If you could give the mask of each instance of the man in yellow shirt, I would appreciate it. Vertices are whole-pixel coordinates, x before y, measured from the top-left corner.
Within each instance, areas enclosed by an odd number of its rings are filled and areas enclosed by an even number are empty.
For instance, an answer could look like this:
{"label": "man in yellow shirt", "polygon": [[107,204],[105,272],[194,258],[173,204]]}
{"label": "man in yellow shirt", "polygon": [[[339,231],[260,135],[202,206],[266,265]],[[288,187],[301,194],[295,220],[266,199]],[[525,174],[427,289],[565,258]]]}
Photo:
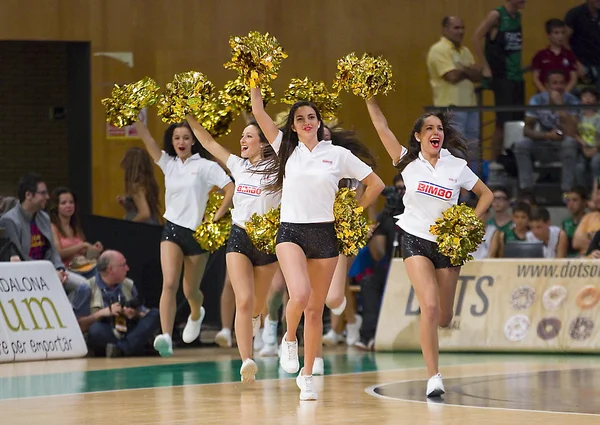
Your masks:
{"label": "man in yellow shirt", "polygon": [[[462,44],[465,32],[464,24],[460,18],[454,16],[450,16],[443,19],[442,24],[442,38],[430,48],[427,57],[427,64],[433,95],[433,104],[438,107],[457,106],[476,106],[476,100],[474,83],[481,81],[481,72],[480,67],[476,66],[474,58],[470,50]],[[473,155],[470,160],[478,158],[479,150],[479,115],[478,111],[466,112],[453,111],[452,126],[460,132],[469,142],[469,152]]]}

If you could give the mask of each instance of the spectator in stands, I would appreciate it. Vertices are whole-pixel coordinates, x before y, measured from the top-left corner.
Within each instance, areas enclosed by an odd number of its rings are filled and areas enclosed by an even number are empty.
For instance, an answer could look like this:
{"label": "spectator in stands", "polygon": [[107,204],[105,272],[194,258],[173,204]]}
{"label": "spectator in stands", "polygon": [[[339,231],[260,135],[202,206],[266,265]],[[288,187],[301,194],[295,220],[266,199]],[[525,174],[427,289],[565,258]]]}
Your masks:
{"label": "spectator in stands", "polygon": [[559,19],[550,19],[545,23],[545,28],[549,44],[547,48],[537,52],[532,61],[532,66],[533,82],[539,93],[547,90],[545,83],[549,72],[555,70],[561,70],[564,74],[566,78],[566,92],[572,92],[577,83],[577,59],[572,51],[564,47],[566,39],[566,34],[567,28],[565,22]]}
{"label": "spectator in stands", "polygon": [[[50,216],[53,239],[54,243],[66,269],[70,269],[75,272],[81,267],[85,265],[89,265],[89,261],[83,261],[90,259],[95,259],[99,256],[103,249],[102,243],[98,241],[93,245],[87,242],[79,221],[76,198],[70,189],[63,187],[58,187],[51,194],[48,211]],[[78,257],[83,257],[83,259],[78,259],[77,264],[70,264]]]}
{"label": "spectator in stands", "polygon": [[125,175],[125,187],[126,195],[117,196],[117,201],[125,210],[125,220],[150,224],[160,224],[159,200],[159,189],[153,169],[152,159],[146,150],[138,147],[133,147],[128,150],[120,163]]}
{"label": "spectator in stands", "polygon": [[587,0],[584,4],[575,7],[569,10],[565,17],[565,21],[568,27],[569,38],[569,44],[571,49],[581,64],[580,71],[581,80],[586,84],[595,84],[599,92],[600,89],[600,0]]}
{"label": "spectator in stands", "polygon": [[7,212],[13,208],[17,205],[19,201],[16,197],[9,196],[7,197],[2,197],[0,200],[0,216]]}
{"label": "spectator in stands", "polygon": [[129,268],[125,257],[118,251],[106,250],[98,258],[96,275],[90,279],[91,294],[87,297],[86,302],[76,313],[82,331],[87,332],[89,349],[96,355],[104,354],[108,357],[114,357],[140,355],[144,354],[146,350],[151,351],[153,337],[160,331],[160,317],[157,309],[149,309],[145,307],[132,280],[126,277]]}
{"label": "spectator in stands", "polygon": [[[525,7],[526,0],[506,0],[505,5],[490,11],[484,21],[480,24],[475,33],[473,42],[475,47],[475,52],[483,66],[482,74],[493,91],[496,106],[522,106],[525,102],[525,88],[522,69],[522,36],[521,15],[519,11]],[[508,121],[523,121],[523,111],[496,112],[496,126],[492,141],[492,158],[495,162],[502,151],[504,132],[504,123]]]}
{"label": "spectator in stands", "polygon": [[578,186],[570,190],[566,195],[565,199],[567,208],[572,216],[562,221],[561,227],[566,233],[568,240],[568,246],[567,257],[575,257],[579,256],[579,251],[573,247],[573,237],[577,227],[584,215],[587,201],[587,193],[584,187]]}
{"label": "spectator in stands", "polygon": [[486,224],[494,226],[501,231],[505,231],[511,228],[513,224],[511,215],[509,212],[510,205],[508,191],[505,187],[497,187],[492,189],[493,195],[494,197],[491,206],[495,214],[488,220]]}
{"label": "spectator in stands", "polygon": [[544,245],[543,250],[544,254],[544,258],[566,258],[568,249],[568,238],[564,230],[557,226],[551,225],[550,215],[547,209],[540,207],[532,211],[529,223],[530,230],[526,235],[526,241],[531,242],[542,242]]}
{"label": "spectator in stands", "polygon": [[[469,48],[463,44],[465,29],[464,23],[459,17],[447,16],[442,20],[442,38],[430,48],[427,57],[427,66],[430,78],[430,82],[433,92],[433,106],[445,107],[449,106],[470,107],[477,106],[474,83],[481,82],[481,72],[480,67],[475,65],[475,60]],[[451,124],[456,130],[462,134],[469,143],[470,162],[479,158],[480,123],[478,110],[465,112],[461,111],[454,111]]]}
{"label": "spectator in stands", "polygon": [[[578,164],[580,167],[579,173],[586,176],[585,183],[586,190],[597,187],[595,183],[600,175],[600,112],[595,109],[582,109],[580,113],[576,139],[580,144],[585,160]],[[593,105],[598,103],[598,91],[593,88],[585,88],[580,91],[579,99],[582,105]]]}
{"label": "spectator in stands", "polygon": [[74,273],[67,271],[54,244],[52,235],[50,218],[44,209],[49,198],[47,187],[41,176],[35,173],[31,173],[22,177],[18,186],[19,203],[0,218],[0,227],[5,229],[4,235],[9,238],[25,261],[36,260],[46,260],[51,262],[57,271],[59,279],[63,285],[74,310],[79,309],[90,291],[86,279]]}
{"label": "spectator in stands", "polygon": [[[535,109],[527,111],[524,131],[525,139],[515,143],[514,152],[517,164],[519,187],[523,189],[533,189],[534,181],[532,157],[543,162],[562,161],[562,189],[565,193],[574,185],[579,149],[579,145],[574,138],[577,124],[577,111],[563,109],[557,110],[547,110]],[[564,74],[560,71],[552,71],[547,74],[546,91],[535,95],[530,99],[530,105],[576,105],[580,102],[575,96],[565,91],[566,83]]]}
{"label": "spectator in stands", "polygon": [[589,247],[590,243],[596,232],[600,230],[600,191],[596,191],[591,194],[590,207],[591,211],[585,214],[579,223],[575,231],[572,244],[574,249],[577,249],[581,255],[585,255]]}
{"label": "spectator in stands", "polygon": [[529,204],[524,202],[519,202],[512,208],[512,226],[503,230],[498,230],[493,236],[490,243],[489,258],[504,258],[504,247],[507,241],[525,241],[527,233],[529,230],[529,221],[531,213],[531,208]]}

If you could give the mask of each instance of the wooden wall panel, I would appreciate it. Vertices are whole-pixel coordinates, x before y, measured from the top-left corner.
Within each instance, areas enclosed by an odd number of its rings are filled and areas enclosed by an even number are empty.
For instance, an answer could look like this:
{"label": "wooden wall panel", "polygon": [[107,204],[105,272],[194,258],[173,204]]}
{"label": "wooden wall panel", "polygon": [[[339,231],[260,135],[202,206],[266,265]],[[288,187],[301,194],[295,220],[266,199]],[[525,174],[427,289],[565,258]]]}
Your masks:
{"label": "wooden wall panel", "polygon": [[[273,87],[280,97],[290,78],[307,76],[330,83],[335,73],[335,60],[352,51],[384,55],[392,64],[397,85],[394,93],[380,101],[397,137],[403,140],[424,106],[432,103],[425,63],[427,48],[439,38],[442,17],[449,14],[462,16],[467,26],[466,44],[470,46],[473,31],[489,10],[501,4],[502,0],[370,0],[305,0],[301,3],[278,0],[255,0],[250,2],[238,0],[3,0],[0,6],[0,40],[59,40],[90,41],[93,53],[108,51],[129,51],[134,53],[134,68],[107,57],[92,57],[92,120],[93,190],[94,214],[119,217],[123,213],[113,200],[122,191],[122,174],[118,163],[128,147],[142,144],[138,141],[115,141],[106,139],[104,113],[100,100],[109,95],[112,84],[133,81],[149,74],[164,86],[175,73],[194,69],[204,72],[219,86],[236,75],[221,66],[229,59],[229,35],[245,35],[249,30],[268,31],[277,36],[289,55]],[[578,0],[530,1],[524,11],[524,61],[529,62],[534,52],[546,44],[543,22],[550,17],[562,17],[569,8],[582,2]],[[394,171],[372,128],[363,101],[345,93],[342,98],[344,106],[340,119],[346,126],[356,128],[380,159],[379,174],[390,183]],[[161,140],[165,126],[151,109],[149,126],[156,139]],[[234,132],[222,142],[231,149],[238,151],[237,139],[243,125],[239,121],[234,124]],[[269,109],[274,115],[285,107],[278,103]],[[162,186],[162,175],[157,168],[157,175]],[[532,95],[532,85],[528,83],[528,95]],[[486,102],[492,102],[491,95],[485,95]]]}

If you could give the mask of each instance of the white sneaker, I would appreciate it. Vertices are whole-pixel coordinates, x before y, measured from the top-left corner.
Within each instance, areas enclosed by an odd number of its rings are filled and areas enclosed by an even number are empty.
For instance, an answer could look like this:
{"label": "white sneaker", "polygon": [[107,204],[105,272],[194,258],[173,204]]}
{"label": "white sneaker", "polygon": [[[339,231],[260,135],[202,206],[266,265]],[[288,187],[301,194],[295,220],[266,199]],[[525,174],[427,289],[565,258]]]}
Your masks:
{"label": "white sneaker", "polygon": [[314,360],[312,371],[312,375],[324,375],[324,362],[323,358],[317,357]]}
{"label": "white sneaker", "polygon": [[244,383],[253,383],[255,380],[255,376],[258,370],[256,363],[251,359],[246,359],[243,363],[240,370],[241,380]]}
{"label": "white sneaker", "polygon": [[280,362],[282,369],[286,372],[290,374],[297,373],[299,369],[298,348],[298,343],[297,339],[292,342],[286,341],[287,332],[283,337],[279,352]]}
{"label": "white sneaker", "polygon": [[253,340],[253,350],[256,351],[260,351],[262,348],[264,344],[262,337],[262,334],[263,330],[259,328],[256,335]]}
{"label": "white sneaker", "polygon": [[201,330],[201,326],[205,316],[205,309],[201,306],[200,313],[200,318],[194,322],[189,316],[185,327],[183,331],[182,338],[185,343],[191,343],[198,339]]}
{"label": "white sneaker", "polygon": [[344,340],[343,336],[338,334],[332,329],[331,328],[322,338],[322,344],[328,347],[332,347],[337,345]]}
{"label": "white sneaker", "polygon": [[[259,356],[262,357],[273,357],[278,356],[278,348],[277,344],[267,344],[265,343],[259,352]],[[263,330],[263,334],[264,336],[264,332]]]}
{"label": "white sneaker", "polygon": [[231,348],[232,346],[232,339],[231,330],[227,328],[223,328],[216,334],[215,339],[215,343],[219,345],[222,348]]}
{"label": "white sneaker", "polygon": [[349,346],[354,346],[360,339],[360,328],[362,324],[362,317],[356,313],[355,318],[355,323],[349,324],[346,325],[346,344]]}
{"label": "white sneaker", "polygon": [[439,397],[445,393],[445,391],[441,375],[442,374],[438,373],[430,378],[428,381],[427,386],[426,397]]}
{"label": "white sneaker", "polygon": [[269,316],[267,315],[264,321],[264,330],[263,328],[262,338],[265,345],[277,345],[277,330],[278,322],[270,320]]}
{"label": "white sneaker", "polygon": [[314,386],[313,375],[302,375],[302,368],[296,379],[297,386],[300,390],[300,401],[315,401],[319,398],[315,390]]}
{"label": "white sneaker", "polygon": [[171,356],[173,354],[172,341],[170,334],[160,334],[155,338],[153,346],[155,350],[159,352],[160,356],[165,357]]}
{"label": "white sneaker", "polygon": [[252,319],[253,337],[256,337],[258,334],[260,330],[261,323],[260,319],[260,315],[256,317],[253,317]]}

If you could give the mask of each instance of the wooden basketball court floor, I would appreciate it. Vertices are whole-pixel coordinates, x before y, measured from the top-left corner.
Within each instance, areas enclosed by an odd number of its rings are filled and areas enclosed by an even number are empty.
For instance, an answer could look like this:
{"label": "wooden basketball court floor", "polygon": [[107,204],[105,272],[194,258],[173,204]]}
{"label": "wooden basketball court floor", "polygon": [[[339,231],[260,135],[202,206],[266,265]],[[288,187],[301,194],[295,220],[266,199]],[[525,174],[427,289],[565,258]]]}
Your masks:
{"label": "wooden basketball court floor", "polygon": [[277,358],[258,358],[259,372],[257,383],[243,386],[239,381],[240,362],[235,349],[195,348],[177,350],[172,358],[151,357],[116,359],[92,358],[6,364],[0,365],[0,425],[37,424],[84,425],[149,424],[369,424],[487,424],[566,424],[569,420],[579,425],[600,424],[600,357],[596,355],[498,354],[441,354],[440,361],[446,393],[439,401],[428,401],[424,395],[426,374],[420,353],[363,353],[349,347],[325,351],[325,376],[316,380],[320,399],[315,402],[300,402],[294,377],[280,370]]}

